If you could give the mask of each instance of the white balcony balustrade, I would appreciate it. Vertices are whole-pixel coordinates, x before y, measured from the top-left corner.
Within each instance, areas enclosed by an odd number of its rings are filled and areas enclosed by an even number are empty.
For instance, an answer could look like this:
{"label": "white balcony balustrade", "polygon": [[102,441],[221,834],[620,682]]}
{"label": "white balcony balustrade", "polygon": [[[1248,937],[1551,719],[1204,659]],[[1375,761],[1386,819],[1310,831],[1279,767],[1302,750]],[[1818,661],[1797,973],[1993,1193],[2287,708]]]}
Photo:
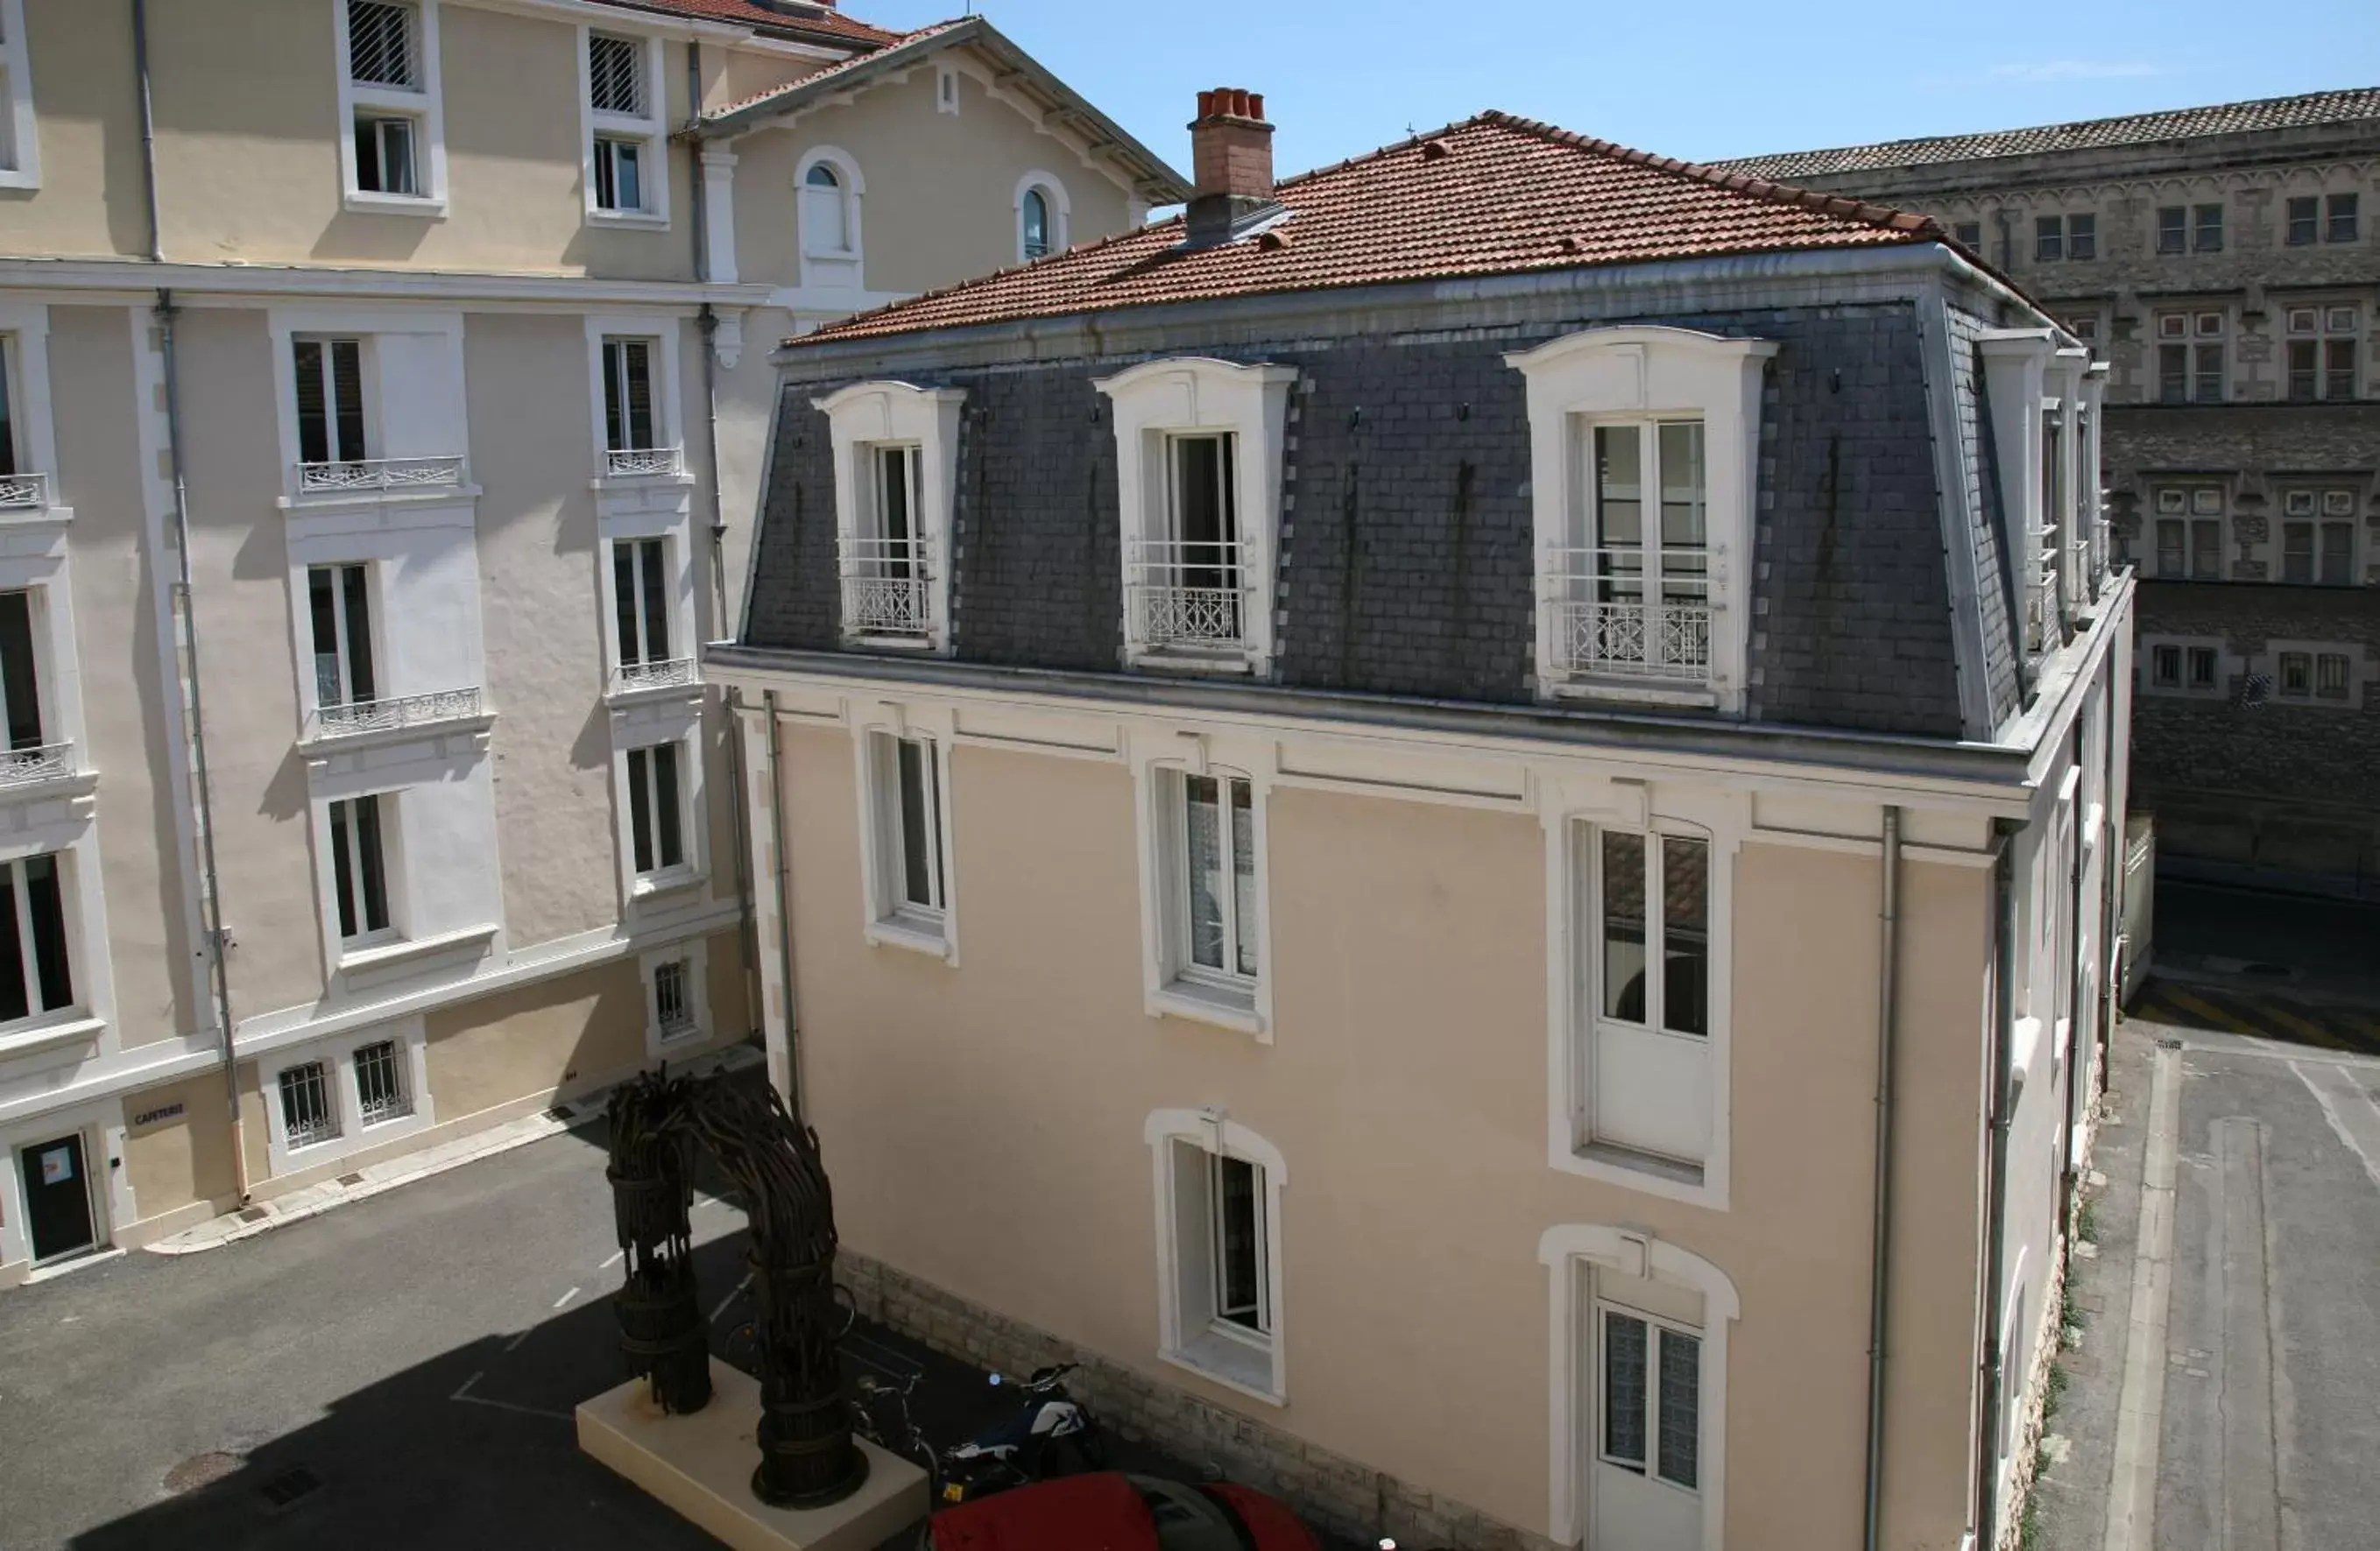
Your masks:
{"label": "white balcony balustrade", "polygon": [[461,456],[370,459],[300,464],[298,467],[298,486],[300,495],[317,495],[390,491],[455,490],[463,484],[465,461]]}
{"label": "white balcony balustrade", "polygon": [[922,541],[909,539],[854,539],[841,540],[839,559],[843,631],[846,636],[924,641],[930,637],[932,622],[931,589]]}
{"label": "white balcony balustrade", "polygon": [[58,743],[42,745],[0,750],[0,789],[19,786],[74,774],[74,752],[72,743]]}
{"label": "white balcony balustrade", "polygon": [[702,682],[698,659],[689,658],[661,660],[621,664],[614,672],[612,685],[613,694],[697,685]]}
{"label": "white balcony balustrade", "polygon": [[320,707],[310,719],[308,733],[310,741],[395,731],[449,721],[477,718],[483,714],[483,692],[478,685],[408,696]]}
{"label": "white balcony balustrade", "polygon": [[0,473],[0,513],[14,515],[44,511],[52,504],[49,475],[42,473]]}
{"label": "white balcony balustrade", "polygon": [[1132,548],[1126,592],[1135,639],[1144,649],[1207,654],[1239,653],[1247,648],[1248,574],[1245,546],[1237,540],[1139,540]]}
{"label": "white balcony balustrade", "polygon": [[674,476],[683,472],[683,449],[679,445],[662,448],[632,449],[609,449],[605,455],[605,471],[609,478]]}
{"label": "white balcony balustrade", "polygon": [[1561,676],[1601,676],[1701,683],[1711,677],[1711,608],[1708,551],[1697,548],[1658,551],[1658,571],[1648,574],[1645,550],[1620,547],[1558,551],[1551,583],[1551,672]]}

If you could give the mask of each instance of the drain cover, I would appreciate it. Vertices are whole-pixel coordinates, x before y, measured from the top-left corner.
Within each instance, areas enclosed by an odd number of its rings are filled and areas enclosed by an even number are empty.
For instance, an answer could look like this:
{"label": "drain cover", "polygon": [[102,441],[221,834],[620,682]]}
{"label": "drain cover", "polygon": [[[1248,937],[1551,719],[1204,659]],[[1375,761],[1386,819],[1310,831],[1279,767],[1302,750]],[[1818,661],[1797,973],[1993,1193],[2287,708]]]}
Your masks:
{"label": "drain cover", "polygon": [[200,1489],[237,1472],[244,1462],[239,1455],[223,1452],[210,1452],[196,1455],[177,1464],[166,1472],[163,1484],[168,1494],[178,1495]]}
{"label": "drain cover", "polygon": [[340,1175],[336,1181],[340,1185],[350,1187],[363,1183],[366,1177],[359,1171]]}
{"label": "drain cover", "polygon": [[264,1207],[259,1206],[246,1208],[240,1211],[238,1215],[242,1221],[250,1223],[261,1220],[269,1215]]}
{"label": "drain cover", "polygon": [[275,1509],[285,1509],[319,1489],[322,1483],[310,1470],[298,1465],[268,1481],[258,1488],[259,1494],[270,1507]]}

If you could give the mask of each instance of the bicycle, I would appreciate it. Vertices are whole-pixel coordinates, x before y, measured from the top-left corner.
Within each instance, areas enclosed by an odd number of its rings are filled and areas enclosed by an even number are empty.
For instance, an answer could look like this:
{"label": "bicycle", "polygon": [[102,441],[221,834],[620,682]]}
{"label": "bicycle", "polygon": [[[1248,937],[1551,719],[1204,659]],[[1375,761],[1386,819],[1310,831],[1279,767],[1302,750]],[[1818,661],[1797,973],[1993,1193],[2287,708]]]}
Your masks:
{"label": "bicycle", "polygon": [[[941,1456],[916,1421],[910,1401],[923,1375],[921,1371],[911,1374],[901,1385],[889,1385],[865,1374],[854,1382],[856,1393],[849,1402],[855,1433],[879,1448],[912,1458],[927,1471],[930,1501],[939,1498]],[[889,1397],[894,1409],[897,1425],[888,1432],[876,1412],[877,1404]]]}

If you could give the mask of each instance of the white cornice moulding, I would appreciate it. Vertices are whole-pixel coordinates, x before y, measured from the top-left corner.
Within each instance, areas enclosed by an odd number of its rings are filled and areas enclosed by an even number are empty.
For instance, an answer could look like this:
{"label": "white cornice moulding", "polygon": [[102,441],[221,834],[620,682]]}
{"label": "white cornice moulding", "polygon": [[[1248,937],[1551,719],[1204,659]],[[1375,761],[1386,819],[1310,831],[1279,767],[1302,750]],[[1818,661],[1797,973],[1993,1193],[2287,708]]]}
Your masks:
{"label": "white cornice moulding", "polygon": [[775,295],[768,285],[674,281],[627,281],[597,277],[516,273],[160,263],[130,260],[60,260],[0,258],[0,292],[14,289],[85,292],[110,297],[169,288],[186,304],[206,306],[213,297],[305,297],[391,300],[516,302],[582,308],[589,305],[697,308],[706,303],[739,307],[767,305]]}

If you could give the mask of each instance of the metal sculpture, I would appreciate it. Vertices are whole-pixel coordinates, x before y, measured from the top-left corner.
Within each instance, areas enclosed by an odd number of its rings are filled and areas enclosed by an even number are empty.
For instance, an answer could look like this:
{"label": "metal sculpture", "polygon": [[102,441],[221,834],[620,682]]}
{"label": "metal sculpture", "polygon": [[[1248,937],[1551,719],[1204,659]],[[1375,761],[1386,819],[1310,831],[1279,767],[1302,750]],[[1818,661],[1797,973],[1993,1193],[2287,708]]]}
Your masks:
{"label": "metal sculpture", "polygon": [[835,1345],[832,1272],[837,1243],[831,1193],[814,1132],[795,1121],[771,1087],[722,1074],[698,1081],[662,1072],[642,1076],[614,1091],[610,1103],[610,1180],[627,1280],[617,1303],[624,1353],[633,1375],[648,1377],[655,1401],[668,1413],[697,1412],[711,1400],[708,1346],[691,1257],[690,1209],[697,1157],[709,1157],[731,1180],[747,1212],[758,1306],[755,1330],[763,1402],[753,1494],[772,1508],[815,1508],[856,1492],[867,1476],[868,1462],[854,1442]]}

